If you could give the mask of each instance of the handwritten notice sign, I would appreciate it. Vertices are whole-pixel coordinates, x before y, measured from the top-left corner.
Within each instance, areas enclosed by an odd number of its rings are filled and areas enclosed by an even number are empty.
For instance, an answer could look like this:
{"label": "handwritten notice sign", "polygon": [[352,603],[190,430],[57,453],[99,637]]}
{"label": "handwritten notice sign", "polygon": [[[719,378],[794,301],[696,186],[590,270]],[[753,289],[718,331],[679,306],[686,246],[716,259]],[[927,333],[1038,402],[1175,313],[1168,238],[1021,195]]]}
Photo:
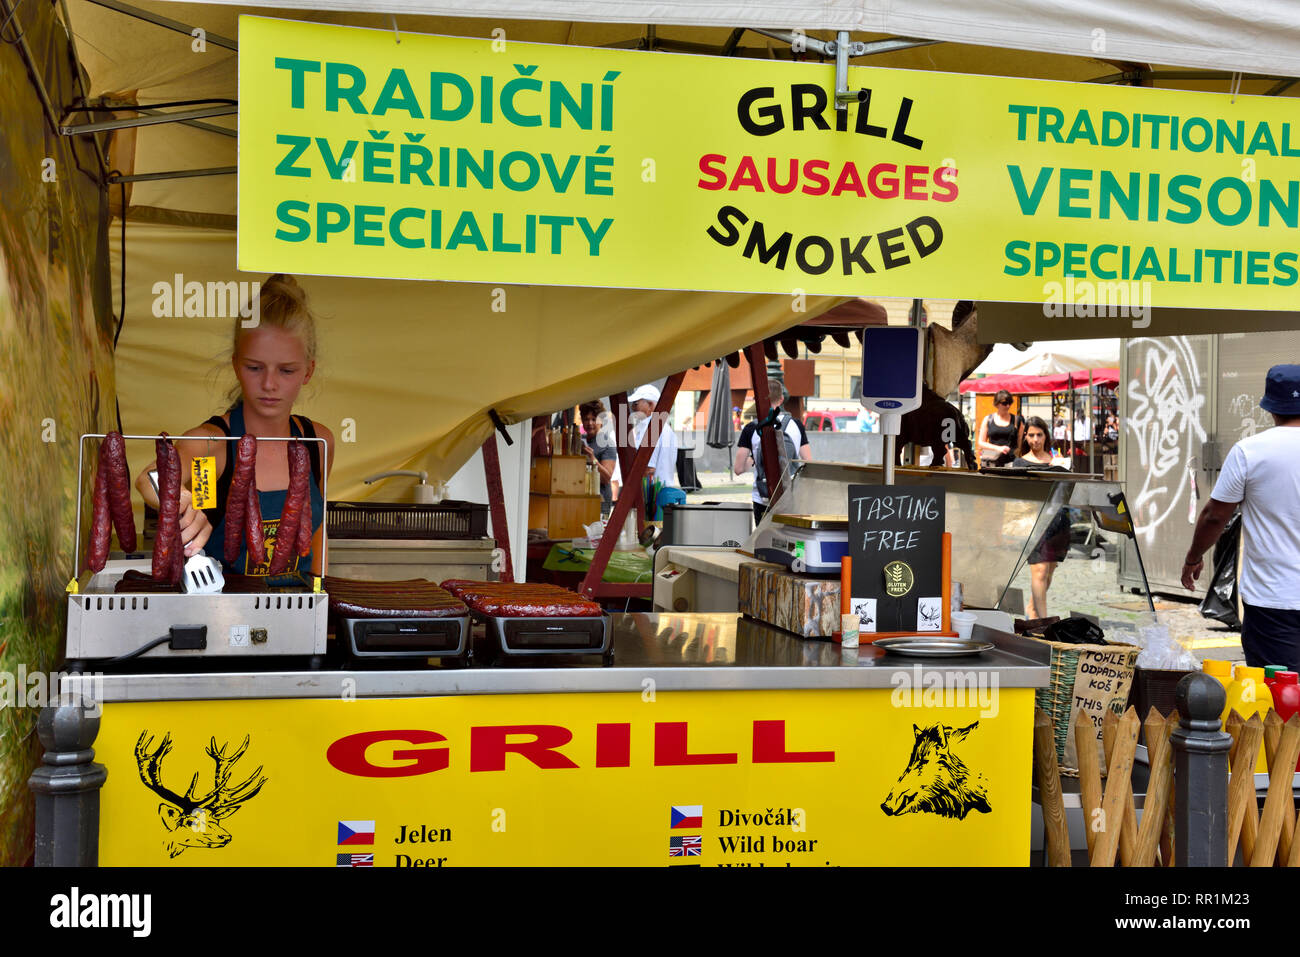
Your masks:
{"label": "handwritten notice sign", "polygon": [[860,615],[862,632],[907,631],[940,631],[942,618],[942,536],[945,530],[945,489],[932,487],[850,485],[848,490],[849,552],[852,558],[851,609]]}
{"label": "handwritten notice sign", "polygon": [[1064,766],[1077,769],[1078,763],[1074,724],[1077,710],[1082,709],[1092,723],[1098,752],[1098,766],[1105,768],[1105,762],[1102,737],[1102,722],[1108,710],[1122,715],[1128,697],[1133,674],[1132,661],[1134,653],[1131,645],[1116,645],[1114,649],[1090,649],[1079,653],[1064,754]]}

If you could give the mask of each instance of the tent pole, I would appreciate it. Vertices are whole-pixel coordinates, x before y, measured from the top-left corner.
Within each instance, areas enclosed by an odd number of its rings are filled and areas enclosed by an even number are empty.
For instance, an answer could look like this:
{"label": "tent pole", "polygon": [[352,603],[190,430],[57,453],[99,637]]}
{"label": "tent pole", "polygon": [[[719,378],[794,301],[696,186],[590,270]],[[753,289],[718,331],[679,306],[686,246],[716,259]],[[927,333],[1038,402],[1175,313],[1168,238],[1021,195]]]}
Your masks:
{"label": "tent pole", "polygon": [[123,175],[110,175],[107,181],[111,184],[165,180],[218,175],[236,175],[238,167],[217,167],[209,168]]}
{"label": "tent pole", "polygon": [[[623,478],[620,498],[630,486],[627,478],[631,468],[635,450],[627,441],[632,434],[627,396],[627,391],[622,391],[610,396],[615,425],[615,442],[619,465],[620,474]],[[644,502],[638,497],[634,500],[637,511],[638,532],[645,525]]]}
{"label": "tent pole", "polygon": [[[89,2],[162,27],[193,37],[195,27],[116,0],[89,0]],[[205,41],[234,51],[239,49],[235,41],[210,31],[205,31]]]}
{"label": "tent pole", "polygon": [[[769,385],[763,341],[753,344],[746,350],[751,372],[751,381],[755,397],[756,421],[760,422],[770,413]],[[770,506],[770,493],[774,491],[781,474],[776,443],[777,438],[775,426],[769,429],[760,429],[760,453],[763,457],[764,470],[768,480]]]}
{"label": "tent pole", "polygon": [[[580,593],[588,597],[651,597],[653,583],[624,585],[603,583],[603,576],[624,523],[634,505],[642,501],[641,482],[653,450],[650,437],[655,430],[647,428],[627,467],[623,472],[624,484],[595,552],[590,566],[579,588]],[[685,375],[685,371],[670,376],[665,384],[653,414],[656,422],[671,408]],[[626,392],[611,398],[611,402],[622,400],[622,407],[626,409]]]}
{"label": "tent pole", "polygon": [[[160,112],[142,116],[77,124],[65,124],[59,127],[61,135],[70,136],[96,132],[156,125],[221,116],[234,115],[238,114],[238,105],[221,105],[164,113]],[[121,107],[123,111],[131,110],[131,107]]]}
{"label": "tent pole", "polygon": [[514,577],[507,517],[505,506],[496,431],[494,431],[484,442],[482,449],[493,535],[499,548],[503,549],[505,558],[503,578],[504,582],[514,582]]}
{"label": "tent pole", "polygon": [[[1095,468],[1095,443],[1096,427],[1095,418],[1090,422],[1089,443],[1089,472],[1091,473]],[[1088,401],[1088,409],[1084,417],[1092,420],[1093,412],[1093,371],[1090,367],[1089,372]]]}

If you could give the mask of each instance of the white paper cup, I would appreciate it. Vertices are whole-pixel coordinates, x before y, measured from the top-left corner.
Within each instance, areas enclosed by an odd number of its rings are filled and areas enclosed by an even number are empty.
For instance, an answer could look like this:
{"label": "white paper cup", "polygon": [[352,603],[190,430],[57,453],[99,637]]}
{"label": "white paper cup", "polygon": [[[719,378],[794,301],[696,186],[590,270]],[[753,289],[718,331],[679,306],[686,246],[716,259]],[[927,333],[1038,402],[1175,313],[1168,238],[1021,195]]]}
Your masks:
{"label": "white paper cup", "polygon": [[957,611],[953,611],[950,616],[953,629],[957,632],[959,638],[966,640],[971,638],[976,620],[976,616],[973,612]]}
{"label": "white paper cup", "polygon": [[841,647],[847,649],[853,649],[859,646],[860,617],[856,614],[846,613],[841,615]]}

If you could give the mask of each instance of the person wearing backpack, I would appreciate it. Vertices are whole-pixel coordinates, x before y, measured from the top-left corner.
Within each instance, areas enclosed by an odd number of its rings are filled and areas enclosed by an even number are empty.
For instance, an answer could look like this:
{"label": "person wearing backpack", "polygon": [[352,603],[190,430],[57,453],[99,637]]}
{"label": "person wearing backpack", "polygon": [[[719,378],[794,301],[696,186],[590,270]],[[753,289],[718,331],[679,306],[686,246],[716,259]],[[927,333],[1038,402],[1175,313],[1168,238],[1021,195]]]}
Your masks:
{"label": "person wearing backpack", "polygon": [[771,487],[779,483],[769,483],[765,471],[761,443],[761,428],[778,428],[778,459],[783,475],[794,460],[812,460],[811,448],[803,424],[781,408],[786,396],[781,382],[769,381],[770,413],[763,421],[747,423],[739,436],[733,471],[738,475],[748,471],[752,466],[756,474],[752,498],[756,523],[760,521],[770,502]]}

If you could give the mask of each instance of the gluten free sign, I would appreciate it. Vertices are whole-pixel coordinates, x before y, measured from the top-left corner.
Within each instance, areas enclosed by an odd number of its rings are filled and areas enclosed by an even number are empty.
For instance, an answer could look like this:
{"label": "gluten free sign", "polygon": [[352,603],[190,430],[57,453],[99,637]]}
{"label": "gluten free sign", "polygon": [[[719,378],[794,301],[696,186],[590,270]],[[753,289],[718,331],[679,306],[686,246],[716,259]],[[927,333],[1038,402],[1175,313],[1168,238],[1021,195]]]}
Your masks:
{"label": "gluten free sign", "polygon": [[942,536],[945,530],[945,489],[920,486],[879,486],[851,485],[848,490],[849,552],[852,559],[851,608],[860,615],[862,631],[940,631],[942,618]]}

